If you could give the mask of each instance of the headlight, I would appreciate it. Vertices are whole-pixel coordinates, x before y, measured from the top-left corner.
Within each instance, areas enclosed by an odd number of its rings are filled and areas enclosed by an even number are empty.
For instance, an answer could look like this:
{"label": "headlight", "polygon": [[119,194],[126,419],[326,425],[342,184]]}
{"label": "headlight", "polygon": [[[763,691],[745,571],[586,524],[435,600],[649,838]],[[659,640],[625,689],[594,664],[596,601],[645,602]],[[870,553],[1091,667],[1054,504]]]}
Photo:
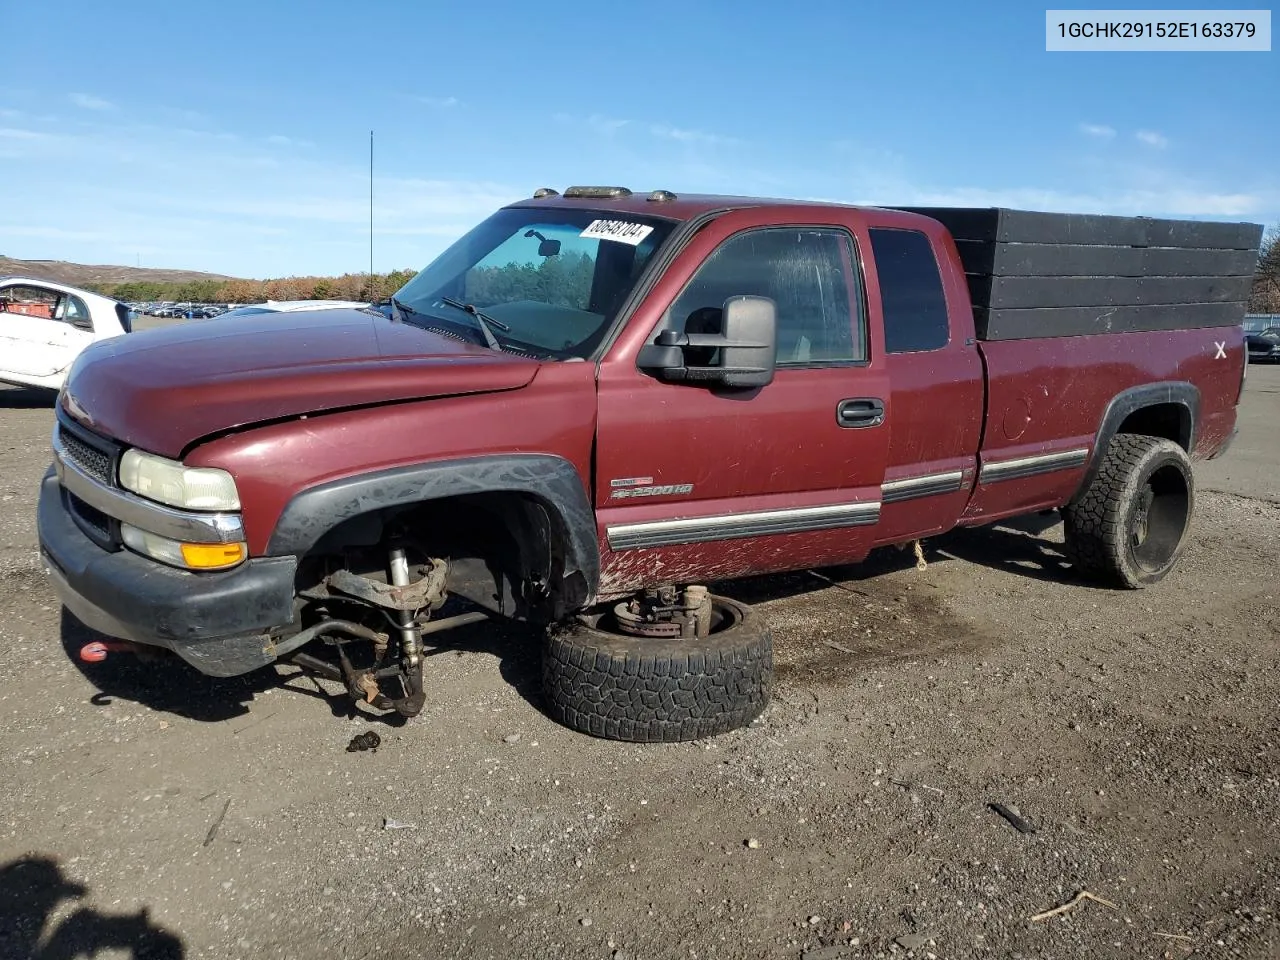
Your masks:
{"label": "headlight", "polygon": [[141,496],[172,506],[195,510],[223,511],[240,509],[240,503],[234,479],[228,472],[214,468],[195,468],[131,448],[120,458],[119,479],[123,487]]}
{"label": "headlight", "polygon": [[131,550],[159,561],[179,568],[197,570],[219,570],[236,566],[247,557],[247,546],[243,542],[231,543],[185,543],[165,538],[126,524],[121,524],[121,536],[124,542]]}

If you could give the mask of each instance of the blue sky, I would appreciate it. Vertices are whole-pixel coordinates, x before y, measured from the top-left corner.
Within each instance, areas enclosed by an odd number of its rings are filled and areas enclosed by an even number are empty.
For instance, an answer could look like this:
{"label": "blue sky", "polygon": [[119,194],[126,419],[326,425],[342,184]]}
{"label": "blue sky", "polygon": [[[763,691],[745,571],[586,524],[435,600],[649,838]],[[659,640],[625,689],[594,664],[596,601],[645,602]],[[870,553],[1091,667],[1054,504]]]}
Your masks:
{"label": "blue sky", "polygon": [[744,193],[886,204],[1002,205],[1036,209],[1280,221],[1280,53],[1046,53],[1044,4],[777,2],[516,3],[358,2],[82,3],[4,3],[0,23],[6,42],[0,71],[0,255],[200,269],[248,277],[356,272],[369,266],[369,130],[375,130],[375,269],[418,268],[493,208],[545,185],[616,182],[637,189]]}

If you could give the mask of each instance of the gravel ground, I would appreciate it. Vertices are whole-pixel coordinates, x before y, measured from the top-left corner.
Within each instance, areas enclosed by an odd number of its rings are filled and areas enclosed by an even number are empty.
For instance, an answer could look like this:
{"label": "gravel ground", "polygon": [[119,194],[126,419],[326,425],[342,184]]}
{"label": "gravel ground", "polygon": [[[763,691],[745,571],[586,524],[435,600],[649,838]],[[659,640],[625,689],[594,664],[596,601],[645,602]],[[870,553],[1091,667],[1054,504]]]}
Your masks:
{"label": "gravel ground", "polygon": [[[1199,467],[1201,491],[1193,541],[1179,570],[1159,587],[1130,594],[1079,585],[1059,555],[1060,527],[1043,517],[953,534],[929,544],[927,570],[895,552],[863,566],[725,585],[719,589],[761,607],[776,631],[777,699],[753,727],[701,743],[639,747],[592,739],[556,726],[538,710],[536,648],[520,630],[472,627],[428,663],[426,711],[403,726],[347,716],[343,699],[286,669],[220,683],[168,664],[163,671],[125,657],[85,666],[70,656],[90,635],[61,612],[36,559],[33,502],[53,420],[47,401],[20,391],[0,391],[0,716],[0,957],[400,957],[733,958],[836,957],[1155,958],[1280,956],[1280,517],[1279,368],[1251,368],[1238,456]],[[383,740],[377,752],[346,752],[351,736],[374,729]],[[989,806],[1013,806],[1035,831],[1022,834]],[[1084,891],[1098,897],[1040,921],[1031,919]]]}

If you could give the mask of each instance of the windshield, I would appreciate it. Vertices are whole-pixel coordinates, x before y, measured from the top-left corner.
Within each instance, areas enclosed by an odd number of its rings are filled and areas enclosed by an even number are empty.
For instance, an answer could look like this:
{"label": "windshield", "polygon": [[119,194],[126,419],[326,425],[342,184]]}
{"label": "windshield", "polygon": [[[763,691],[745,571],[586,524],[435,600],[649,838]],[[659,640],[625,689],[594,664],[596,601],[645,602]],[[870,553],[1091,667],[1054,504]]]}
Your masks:
{"label": "windshield", "polygon": [[405,321],[486,345],[492,335],[501,349],[534,355],[542,359],[585,359],[597,348],[643,270],[675,226],[670,221],[618,212],[537,208],[514,208],[498,211],[460,239],[397,292],[393,301]]}

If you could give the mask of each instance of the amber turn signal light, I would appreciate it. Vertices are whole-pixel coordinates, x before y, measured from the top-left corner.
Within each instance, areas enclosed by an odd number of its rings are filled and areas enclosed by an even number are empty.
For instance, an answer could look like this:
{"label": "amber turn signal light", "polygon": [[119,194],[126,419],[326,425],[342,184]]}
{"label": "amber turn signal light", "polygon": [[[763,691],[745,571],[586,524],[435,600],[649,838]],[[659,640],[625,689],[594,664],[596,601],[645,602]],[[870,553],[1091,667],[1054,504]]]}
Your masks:
{"label": "amber turn signal light", "polygon": [[182,556],[187,566],[193,569],[215,569],[235,565],[243,561],[247,555],[244,543],[210,544],[182,543],[181,548]]}

